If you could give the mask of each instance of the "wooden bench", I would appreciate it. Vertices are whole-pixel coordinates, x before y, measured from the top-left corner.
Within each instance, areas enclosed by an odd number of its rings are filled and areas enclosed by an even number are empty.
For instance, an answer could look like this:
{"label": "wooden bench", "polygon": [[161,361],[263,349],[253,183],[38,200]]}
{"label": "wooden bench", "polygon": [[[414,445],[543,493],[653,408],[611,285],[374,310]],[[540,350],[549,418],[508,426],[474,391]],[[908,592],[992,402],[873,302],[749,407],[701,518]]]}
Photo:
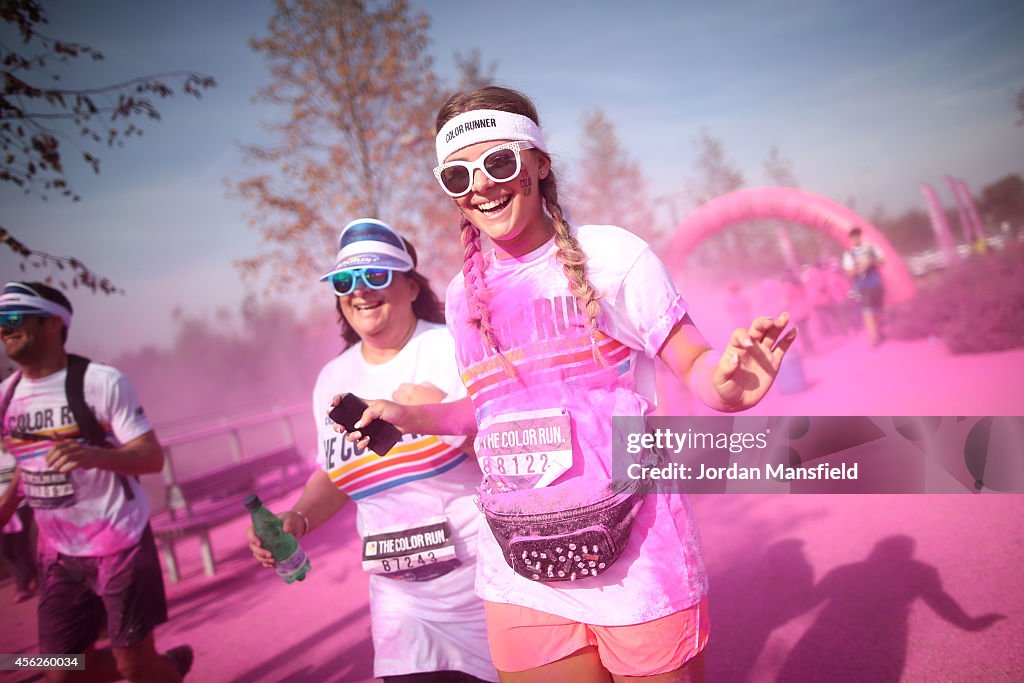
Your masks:
{"label": "wooden bench", "polygon": [[171,583],[177,582],[180,578],[175,548],[175,542],[190,536],[198,536],[204,570],[207,576],[215,575],[215,562],[209,536],[209,530],[247,513],[242,501],[250,493],[257,493],[264,502],[288,493],[303,485],[314,467],[311,460],[302,456],[294,446],[289,445],[254,455],[178,480],[166,486],[167,511],[153,516],[150,522],[155,536],[160,543]]}

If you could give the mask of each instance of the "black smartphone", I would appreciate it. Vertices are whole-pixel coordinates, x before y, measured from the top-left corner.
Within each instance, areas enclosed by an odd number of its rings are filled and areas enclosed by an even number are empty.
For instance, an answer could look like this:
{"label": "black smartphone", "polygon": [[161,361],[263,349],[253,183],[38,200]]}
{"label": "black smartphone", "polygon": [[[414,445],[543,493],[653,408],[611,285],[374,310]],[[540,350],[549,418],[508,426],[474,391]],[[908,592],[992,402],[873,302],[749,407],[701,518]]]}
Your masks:
{"label": "black smartphone", "polygon": [[[363,435],[369,437],[369,448],[379,455],[384,456],[396,445],[403,435],[398,428],[386,421],[378,418],[359,430]],[[340,403],[330,411],[329,416],[333,421],[343,426],[349,431],[355,431],[354,425],[362,416],[367,407],[366,403],[352,393],[346,393],[342,398]]]}

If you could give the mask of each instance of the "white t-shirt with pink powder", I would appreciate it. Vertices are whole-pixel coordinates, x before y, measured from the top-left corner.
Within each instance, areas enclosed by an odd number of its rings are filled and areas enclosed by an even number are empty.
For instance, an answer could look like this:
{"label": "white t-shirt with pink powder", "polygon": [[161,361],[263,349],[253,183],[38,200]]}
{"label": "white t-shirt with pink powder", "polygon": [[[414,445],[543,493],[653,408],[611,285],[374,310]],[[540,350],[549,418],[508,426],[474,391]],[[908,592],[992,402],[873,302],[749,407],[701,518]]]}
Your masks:
{"label": "white t-shirt with pink powder", "polygon": [[[608,366],[603,368],[593,360],[586,318],[578,309],[552,241],[518,259],[499,261],[487,254],[486,282],[492,298],[489,304],[492,325],[504,355],[515,365],[518,378],[506,376],[498,359],[485,348],[475,327],[469,326],[463,275],[455,277],[446,296],[447,323],[455,339],[460,372],[474,403],[480,432],[477,438],[477,451],[486,451],[488,428],[509,416],[567,414],[572,428],[572,465],[548,488],[571,487],[580,480],[611,480],[612,463],[612,416],[648,415],[656,405],[654,358],[674,326],[685,315],[686,306],[665,268],[644,241],[616,226],[587,225],[572,229],[587,257],[589,280],[602,295],[599,346]],[[568,582],[542,583],[519,576],[508,566],[493,535],[481,530],[476,591],[486,600],[520,605],[596,625],[627,625],[650,621],[698,603],[708,588],[698,530],[685,494],[649,494],[637,517],[627,546],[618,560],[601,575]]]}
{"label": "white t-shirt with pink powder", "polygon": [[372,364],[363,359],[361,341],[327,363],[318,376],[313,394],[313,411],[319,435],[317,462],[336,486],[357,504],[357,532],[364,538],[388,530],[411,529],[442,517],[449,524],[460,566],[441,577],[423,581],[399,580],[378,572],[369,574],[371,623],[375,677],[396,676],[415,671],[459,670],[488,681],[498,679],[489,657],[482,601],[472,592],[478,531],[483,522],[472,498],[481,473],[474,459],[460,449],[466,438],[407,433],[385,457],[353,445],[336,432],[326,413],[334,395],[349,391],[364,399],[390,398],[402,383],[431,383],[447,395],[445,401],[457,400],[465,395],[454,361],[453,340],[443,325],[420,320],[413,336],[396,355],[385,363]]}
{"label": "white t-shirt with pink powder", "polygon": [[[121,477],[110,471],[98,469],[76,469],[65,478],[49,471],[45,459],[54,441],[19,438],[18,433],[34,434],[38,437],[79,438],[80,431],[68,406],[65,391],[66,369],[37,380],[20,377],[4,419],[4,447],[16,460],[21,472],[21,489],[34,511],[39,530],[39,543],[63,554],[74,556],[104,556],[130,547],[138,543],[149,520],[150,505],[145,492],[134,477]],[[114,367],[94,362],[88,365],[84,379],[84,397],[107,436],[110,446],[119,447],[151,431],[150,423],[129,380]],[[0,396],[5,395],[13,378],[7,378],[0,386]],[[131,499],[127,495],[125,486],[130,487]]]}

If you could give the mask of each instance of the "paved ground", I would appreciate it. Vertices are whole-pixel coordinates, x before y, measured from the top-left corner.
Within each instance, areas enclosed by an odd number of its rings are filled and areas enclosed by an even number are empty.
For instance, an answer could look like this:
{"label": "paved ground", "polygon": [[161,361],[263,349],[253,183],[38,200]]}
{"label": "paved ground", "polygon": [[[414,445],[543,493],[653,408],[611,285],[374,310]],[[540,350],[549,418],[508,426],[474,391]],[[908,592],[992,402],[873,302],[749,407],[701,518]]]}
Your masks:
{"label": "paved ground", "polygon": [[[1024,495],[964,495],[845,496],[731,495],[694,497],[712,583],[711,603],[714,634],[709,649],[709,682],[816,681],[1022,681],[1024,668]],[[245,546],[243,517],[212,534],[220,572],[213,579],[203,576],[195,543],[186,542],[180,549],[184,581],[169,587],[171,621],[158,629],[158,643],[166,648],[188,641],[198,654],[191,680],[202,682],[284,681],[370,681],[372,677],[365,575],[358,569],[352,512],[345,511],[306,543],[314,568],[306,583],[287,586],[253,563]],[[1024,350],[986,356],[951,356],[939,345],[924,342],[888,344],[872,351],[858,338],[836,344],[827,354],[805,360],[809,389],[798,394],[772,396],[760,410],[766,414],[993,415],[1024,414]],[[11,607],[13,588],[9,580],[0,583],[0,653],[35,651],[34,602]],[[37,680],[32,675],[0,675],[0,681]]]}

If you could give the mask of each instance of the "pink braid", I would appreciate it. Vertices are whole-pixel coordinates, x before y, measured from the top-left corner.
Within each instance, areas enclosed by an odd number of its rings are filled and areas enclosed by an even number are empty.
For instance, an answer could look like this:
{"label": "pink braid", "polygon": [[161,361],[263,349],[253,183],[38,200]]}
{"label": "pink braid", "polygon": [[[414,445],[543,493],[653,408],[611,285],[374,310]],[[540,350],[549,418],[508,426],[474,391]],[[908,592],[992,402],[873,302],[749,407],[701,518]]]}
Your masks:
{"label": "pink braid", "polygon": [[463,270],[468,312],[468,322],[477,328],[487,347],[495,353],[501,363],[506,374],[512,377],[516,376],[515,368],[500,350],[491,324],[489,304],[492,297],[485,279],[485,264],[481,248],[480,230],[467,219],[463,217],[461,228],[461,239],[465,248]]}

